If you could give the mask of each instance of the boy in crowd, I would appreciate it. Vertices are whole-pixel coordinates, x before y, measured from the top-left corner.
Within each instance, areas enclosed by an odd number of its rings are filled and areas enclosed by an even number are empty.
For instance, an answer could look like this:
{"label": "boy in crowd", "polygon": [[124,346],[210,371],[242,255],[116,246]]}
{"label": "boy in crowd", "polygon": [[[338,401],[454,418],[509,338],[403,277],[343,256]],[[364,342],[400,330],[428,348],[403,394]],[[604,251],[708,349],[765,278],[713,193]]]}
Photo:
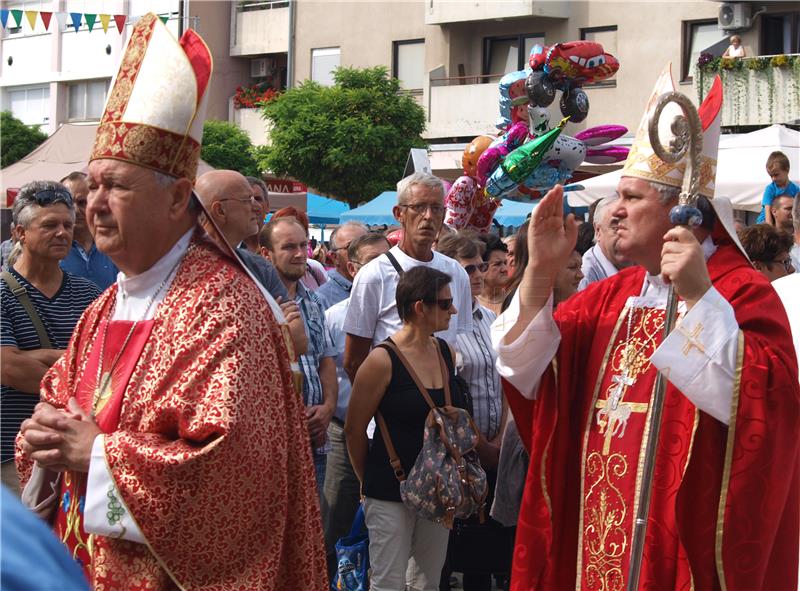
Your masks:
{"label": "boy in crowd", "polygon": [[772,212],[770,208],[774,199],[780,196],[787,196],[793,198],[800,192],[800,187],[796,184],[789,180],[790,163],[788,158],[783,152],[777,151],[773,151],[769,156],[766,163],[767,172],[773,181],[766,187],[762,200],[762,210],[756,223],[768,223],[775,226],[775,220]]}

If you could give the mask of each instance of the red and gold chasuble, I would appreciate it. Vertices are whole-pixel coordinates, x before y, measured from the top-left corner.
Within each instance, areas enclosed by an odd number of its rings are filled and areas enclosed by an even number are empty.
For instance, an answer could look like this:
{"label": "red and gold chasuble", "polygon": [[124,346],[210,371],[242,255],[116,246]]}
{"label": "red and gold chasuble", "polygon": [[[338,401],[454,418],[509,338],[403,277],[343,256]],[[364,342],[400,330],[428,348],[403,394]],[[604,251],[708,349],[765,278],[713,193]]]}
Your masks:
{"label": "red and gold chasuble", "polygon": [[[99,324],[98,337],[92,347],[85,371],[78,385],[77,399],[84,411],[91,412],[94,406],[96,423],[104,433],[110,433],[117,429],[125,390],[141,353],[152,329],[153,320],[135,323],[128,321],[114,321],[109,324],[106,319]],[[60,484],[59,505],[54,526],[59,539],[66,545],[74,559],[81,565],[88,579],[92,581],[91,564],[92,537],[84,531],[83,520],[87,482],[87,473],[64,472]],[[112,520],[119,517],[114,512],[114,506],[121,508],[119,500],[109,498],[107,519]],[[124,350],[118,361],[114,364],[123,346]],[[98,369],[101,352],[104,358]],[[132,328],[133,334],[125,345]],[[103,393],[97,391],[105,384]],[[106,375],[110,369],[111,377]]]}
{"label": "red and gold chasuble", "polygon": [[[625,589],[629,568],[631,544],[645,450],[651,426],[650,401],[657,373],[649,360],[663,339],[665,312],[664,307],[651,307],[639,298],[630,298],[612,336],[594,395],[592,409],[586,425],[583,461],[581,522],[579,535],[578,588],[588,591],[612,591]],[[686,433],[693,433],[693,428],[672,434],[673,453],[670,457],[670,470],[679,477],[658,484],[653,504],[661,520],[663,510],[669,512],[669,499],[674,499],[688,458],[689,442]],[[682,425],[694,422],[694,409],[685,399],[664,412]],[[661,544],[669,544],[674,531],[661,540]],[[649,536],[659,537],[659,532],[648,531]],[[649,571],[656,566],[649,564],[644,567]]]}

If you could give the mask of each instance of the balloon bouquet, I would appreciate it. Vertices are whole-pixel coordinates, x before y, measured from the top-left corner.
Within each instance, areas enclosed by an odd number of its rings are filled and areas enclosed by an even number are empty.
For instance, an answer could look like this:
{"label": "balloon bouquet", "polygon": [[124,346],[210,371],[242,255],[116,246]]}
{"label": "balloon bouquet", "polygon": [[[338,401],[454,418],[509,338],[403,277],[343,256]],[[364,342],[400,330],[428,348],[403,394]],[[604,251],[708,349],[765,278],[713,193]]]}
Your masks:
{"label": "balloon bouquet", "polygon": [[[536,44],[529,57],[529,69],[506,74],[500,81],[500,118],[496,125],[502,133],[497,139],[486,135],[478,136],[467,145],[462,158],[463,175],[453,182],[445,201],[446,211],[445,223],[456,229],[469,228],[488,233],[494,215],[502,200],[531,201],[534,196],[570,179],[575,169],[583,163],[608,164],[625,160],[629,149],[624,147],[603,145],[626,134],[627,128],[617,125],[603,125],[590,128],[571,136],[561,133],[567,121],[578,123],[585,119],[589,110],[588,98],[582,85],[610,79],[619,68],[619,62],[598,43],[587,41],[575,41],[544,47]],[[561,91],[560,110],[564,118],[555,127],[551,126],[548,107],[554,102],[557,91]],[[564,190],[577,189],[579,185],[567,185]]]}

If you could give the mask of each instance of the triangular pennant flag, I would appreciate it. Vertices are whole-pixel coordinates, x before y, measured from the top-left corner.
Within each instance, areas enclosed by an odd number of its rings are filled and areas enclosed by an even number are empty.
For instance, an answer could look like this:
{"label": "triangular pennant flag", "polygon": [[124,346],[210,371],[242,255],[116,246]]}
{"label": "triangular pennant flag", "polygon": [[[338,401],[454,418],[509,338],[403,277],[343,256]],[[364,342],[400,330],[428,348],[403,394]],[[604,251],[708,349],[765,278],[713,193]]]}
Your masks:
{"label": "triangular pennant flag", "polygon": [[161,20],[164,25],[166,25],[168,20],[169,20],[169,15],[159,15],[159,19]]}
{"label": "triangular pennant flag", "polygon": [[69,12],[72,23],[73,28],[74,27],[76,34],[81,26],[82,13]]}
{"label": "triangular pennant flag", "polygon": [[126,19],[126,15],[122,14],[118,14],[113,17],[119,32],[120,33],[122,33],[125,26]]}
{"label": "triangular pennant flag", "polygon": [[41,19],[44,25],[46,31],[47,30],[48,30],[50,25],[51,19],[53,13],[51,12],[40,12]]}
{"label": "triangular pennant flag", "polygon": [[55,14],[59,29],[60,30],[65,30],[67,22],[68,14],[64,12],[57,12],[53,14]]}
{"label": "triangular pennant flag", "polygon": [[37,11],[25,11],[25,15],[32,31],[35,30],[36,21],[37,15]]}
{"label": "triangular pennant flag", "polygon": [[23,12],[24,11],[15,9],[10,11],[16,23],[16,28],[19,28],[21,25],[21,21]]}
{"label": "triangular pennant flag", "polygon": [[108,14],[99,14],[99,18],[103,29],[103,31],[107,33],[110,20],[110,15]]}
{"label": "triangular pennant flag", "polygon": [[3,28],[6,28],[7,23],[9,15],[9,10],[7,9],[0,9],[0,24],[1,22]]}
{"label": "triangular pennant flag", "polygon": [[90,32],[92,32],[95,23],[97,18],[97,14],[85,13],[84,16],[87,25]]}

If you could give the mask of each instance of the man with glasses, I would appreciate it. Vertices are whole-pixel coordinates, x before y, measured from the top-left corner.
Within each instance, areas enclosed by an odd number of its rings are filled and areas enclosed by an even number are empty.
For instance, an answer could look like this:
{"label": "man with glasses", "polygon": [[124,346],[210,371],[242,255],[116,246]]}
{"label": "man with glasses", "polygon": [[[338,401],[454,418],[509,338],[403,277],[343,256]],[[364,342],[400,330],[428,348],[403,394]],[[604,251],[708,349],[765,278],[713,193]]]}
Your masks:
{"label": "man with glasses", "polygon": [[[351,382],[343,366],[346,334],[343,328],[350,300],[348,297],[328,308],[325,313],[326,322],[337,352],[335,360],[338,386],[338,395],[336,409],[328,429],[328,437],[331,448],[327,458],[324,492],[328,511],[323,523],[328,557],[329,573],[332,573],[335,566],[335,544],[337,540],[348,533],[360,500],[360,484],[351,466],[345,440],[344,427],[350,396]],[[370,232],[361,235],[350,242],[347,251],[348,276],[355,277],[366,264],[388,251],[391,246],[385,235],[377,232]]]}
{"label": "man with glasses", "polygon": [[2,408],[2,420],[0,426],[2,446],[2,482],[14,492],[19,493],[19,483],[14,464],[14,441],[23,421],[31,416],[39,399],[39,385],[45,373],[61,356],[83,311],[101,293],[96,285],[87,279],[63,271],[58,265],[69,251],[72,241],[75,210],[70,192],[61,184],[50,181],[35,181],[22,187],[13,205],[13,218],[22,253],[0,280],[2,312],[1,328],[0,397]]}
{"label": "man with glasses", "polygon": [[335,259],[335,268],[328,272],[328,281],[318,288],[315,292],[326,310],[336,303],[349,298],[354,275],[349,272],[348,248],[355,239],[367,233],[368,229],[363,223],[355,221],[348,221],[333,231],[330,238],[331,249],[330,253]]}
{"label": "man with glasses", "polygon": [[253,188],[244,176],[234,170],[214,170],[201,175],[196,182],[195,189],[208,215],[214,222],[230,246],[235,247],[237,253],[244,264],[269,293],[279,302],[289,325],[296,353],[301,354],[306,351],[307,341],[302,319],[296,304],[288,300],[287,291],[278,273],[268,259],[253,253],[243,246],[235,246],[241,244],[252,235],[257,236],[262,224],[263,210],[258,198],[253,192]]}
{"label": "man with glasses", "polygon": [[457,334],[471,330],[471,295],[468,275],[456,261],[432,250],[432,245],[437,239],[443,223],[445,190],[441,180],[433,175],[417,172],[398,182],[398,203],[393,209],[393,214],[402,227],[402,239],[387,254],[376,259],[362,269],[354,281],[344,329],[347,334],[345,351],[344,366],[352,382],[358,369],[373,345],[377,345],[402,327],[395,303],[395,294],[400,272],[419,265],[431,267],[449,274],[453,279],[451,287],[457,314],[451,319],[449,329],[436,334],[455,347]]}
{"label": "man with glasses", "polygon": [[74,171],[60,181],[72,194],[75,210],[75,218],[73,242],[68,255],[61,262],[61,268],[73,275],[84,277],[96,284],[102,292],[110,285],[115,282],[118,270],[111,259],[104,253],[97,249],[92,235],[89,230],[86,218],[86,208],[89,189],[85,173]]}

